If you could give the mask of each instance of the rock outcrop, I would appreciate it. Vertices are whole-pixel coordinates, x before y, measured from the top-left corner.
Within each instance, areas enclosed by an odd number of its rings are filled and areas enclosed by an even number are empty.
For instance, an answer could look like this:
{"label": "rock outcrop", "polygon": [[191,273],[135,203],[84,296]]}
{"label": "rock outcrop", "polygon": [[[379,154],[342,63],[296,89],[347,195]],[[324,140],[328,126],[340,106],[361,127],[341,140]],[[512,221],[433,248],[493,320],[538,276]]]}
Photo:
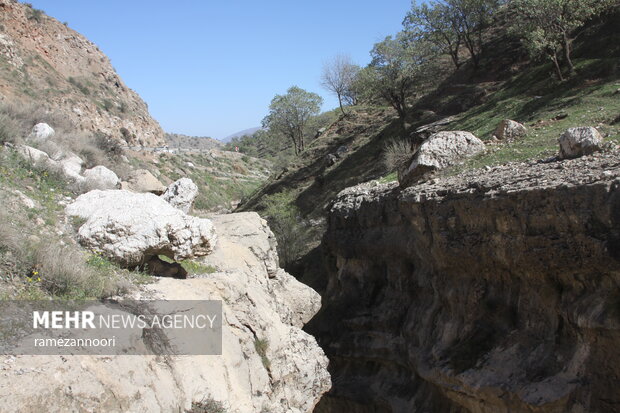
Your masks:
{"label": "rock outcrop", "polygon": [[41,11],[13,0],[0,0],[0,24],[2,28],[0,35],[0,101],[24,107],[30,106],[40,114],[47,112],[73,124],[80,130],[94,133],[100,132],[130,146],[142,145],[152,147],[165,145],[164,133],[160,126],[149,114],[147,105],[134,91],[127,87],[111,65],[110,61],[97,46],[75,31]]}
{"label": "rock outcrop", "polygon": [[591,154],[601,149],[603,144],[603,139],[599,132],[594,127],[576,127],[569,129],[562,134],[559,139],[560,151],[560,156],[563,158],[573,158]]}
{"label": "rock outcrop", "polygon": [[86,221],[78,228],[78,240],[84,247],[99,252],[126,267],[134,267],[143,264],[153,256],[164,255],[176,260],[181,260],[206,255],[213,250],[217,238],[211,220],[189,216],[166,202],[160,197],[150,194],[139,194],[121,190],[94,190],[80,196],[71,204],[66,207],[66,214]]}
{"label": "rock outcrop", "polygon": [[198,189],[195,183],[190,178],[181,178],[171,184],[170,184],[162,196],[163,199],[171,205],[186,213],[189,213],[198,194]]}
{"label": "rock outcrop", "polygon": [[472,134],[468,132],[460,131],[449,131],[435,133],[423,143],[413,157],[410,163],[405,164],[404,168],[398,171],[398,179],[401,187],[405,188],[410,186],[429,173],[442,169],[460,162],[466,158],[477,154],[484,150],[485,146],[483,142]]}
{"label": "rock outcrop", "polygon": [[620,376],[620,218],[620,150],[571,160],[508,165],[442,178],[401,191],[395,184],[359,186],[342,191],[332,206],[323,246],[329,276],[321,310],[305,329],[315,336],[330,359],[330,369],[335,387],[317,407],[316,412],[442,412],[513,413],[620,412],[620,398],[616,378]]}
{"label": "rock outcrop", "polygon": [[[192,403],[208,399],[221,401],[229,413],[269,412],[276,413],[309,413],[330,384],[326,358],[313,337],[299,329],[320,307],[320,297],[314,291],[300,283],[277,266],[272,234],[265,222],[255,212],[214,217],[213,221],[220,236],[219,242],[212,254],[204,258],[204,263],[217,267],[216,272],[184,280],[165,278],[146,286],[135,298],[178,300],[223,300],[223,329],[222,356],[0,356],[0,411],[14,411],[17,405],[22,413],[81,411],[132,412],[186,412],[192,407]],[[265,353],[259,354],[255,342],[262,340]]]}

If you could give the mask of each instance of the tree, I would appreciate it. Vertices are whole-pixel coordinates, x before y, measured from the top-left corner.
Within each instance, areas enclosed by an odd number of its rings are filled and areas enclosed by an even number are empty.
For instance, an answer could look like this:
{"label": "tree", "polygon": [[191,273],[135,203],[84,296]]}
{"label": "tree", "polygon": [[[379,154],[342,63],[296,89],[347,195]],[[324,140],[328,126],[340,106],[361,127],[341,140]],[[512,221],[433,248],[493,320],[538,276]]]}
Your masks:
{"label": "tree", "polygon": [[356,104],[356,97],[352,85],[355,78],[360,69],[358,65],[353,64],[349,56],[343,55],[338,55],[329,62],[324,64],[321,79],[321,83],[324,88],[337,96],[342,114],[346,115],[342,104]]}
{"label": "tree", "polygon": [[516,18],[513,29],[521,38],[530,55],[534,57],[544,55],[552,61],[556,75],[560,81],[564,80],[561,65],[563,59],[570,73],[574,72],[574,65],[571,57],[573,41],[580,35],[579,28],[583,27],[584,23],[610,6],[612,2],[608,0],[513,0],[511,6]]}
{"label": "tree", "polygon": [[361,70],[355,82],[356,89],[368,100],[379,98],[385,101],[393,107],[404,125],[406,117],[408,105],[415,87],[422,87],[427,80],[432,66],[432,54],[429,50],[428,43],[421,41],[412,43],[400,32],[394,39],[390,35],[383,41],[376,44],[371,52],[372,60],[368,67]]}
{"label": "tree", "polygon": [[459,53],[463,40],[458,17],[446,4],[435,1],[428,4],[424,3],[419,6],[413,1],[412,8],[405,17],[403,24],[405,31],[410,38],[415,40],[423,38],[432,43],[442,51],[450,56],[456,69],[460,69],[461,63],[459,57]]}
{"label": "tree", "polygon": [[443,52],[449,54],[457,70],[461,65],[459,53],[462,44],[468,51],[474,64],[474,68],[478,68],[483,39],[482,34],[484,30],[489,24],[494,13],[500,5],[501,0],[439,0],[418,6],[415,2],[403,22],[406,32],[413,37],[422,37],[434,44]]}
{"label": "tree", "polygon": [[304,136],[306,123],[311,116],[319,113],[323,100],[320,96],[314,93],[306,91],[296,86],[291,86],[285,95],[277,95],[273,98],[269,107],[269,114],[263,119],[262,123],[263,127],[268,128],[272,132],[281,134],[291,139],[295,149],[296,156],[304,150]]}

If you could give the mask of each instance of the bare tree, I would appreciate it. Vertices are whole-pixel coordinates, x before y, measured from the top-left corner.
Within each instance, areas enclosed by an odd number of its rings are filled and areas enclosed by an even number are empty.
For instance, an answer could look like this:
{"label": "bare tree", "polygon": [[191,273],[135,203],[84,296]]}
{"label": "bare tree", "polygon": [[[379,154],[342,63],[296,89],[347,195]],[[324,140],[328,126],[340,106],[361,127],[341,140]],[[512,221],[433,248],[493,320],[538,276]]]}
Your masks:
{"label": "bare tree", "polygon": [[324,64],[321,79],[321,83],[324,88],[337,96],[342,114],[346,115],[342,104],[356,104],[356,97],[352,85],[355,78],[360,69],[360,67],[352,63],[351,58],[346,55],[337,55],[330,61]]}

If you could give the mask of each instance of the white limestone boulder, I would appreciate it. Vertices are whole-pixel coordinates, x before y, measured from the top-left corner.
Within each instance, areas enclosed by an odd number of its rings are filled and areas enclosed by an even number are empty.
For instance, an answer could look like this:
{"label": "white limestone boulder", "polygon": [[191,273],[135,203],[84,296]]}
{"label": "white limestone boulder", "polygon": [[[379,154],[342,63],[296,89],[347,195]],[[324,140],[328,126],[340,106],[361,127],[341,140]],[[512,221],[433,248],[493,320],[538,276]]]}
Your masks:
{"label": "white limestone boulder", "polygon": [[463,131],[445,131],[432,134],[420,147],[413,157],[412,161],[406,164],[405,167],[398,171],[398,179],[401,187],[405,188],[412,185],[429,173],[439,170],[458,163],[469,157],[473,156],[481,152],[485,149],[485,144],[471,133]]}
{"label": "white limestone boulder", "polygon": [[603,138],[599,132],[593,127],[573,127],[575,128],[570,128],[561,135],[559,139],[560,151],[560,156],[563,158],[574,158],[591,154],[602,149],[603,142]]}
{"label": "white limestone boulder", "polygon": [[168,203],[186,213],[190,211],[196,197],[198,193],[198,189],[195,183],[190,178],[181,178],[168,186],[162,197]]}
{"label": "white limestone boulder", "polygon": [[114,172],[104,166],[99,165],[84,171],[83,175],[85,179],[84,185],[87,190],[91,190],[98,189],[102,190],[113,189],[118,189],[120,185],[120,180]]}
{"label": "white limestone boulder", "polygon": [[124,266],[133,267],[144,263],[146,259],[156,255],[164,255],[176,260],[181,260],[206,255],[212,251],[217,239],[214,228],[210,220],[189,216],[167,203],[163,199],[152,194],[139,194],[121,190],[94,190],[80,196],[71,204],[66,207],[67,215],[81,218],[86,221],[78,229],[78,240],[84,247],[101,253]]}
{"label": "white limestone boulder", "polygon": [[54,136],[55,132],[53,128],[46,123],[37,123],[33,128],[28,138],[37,141],[44,141]]}

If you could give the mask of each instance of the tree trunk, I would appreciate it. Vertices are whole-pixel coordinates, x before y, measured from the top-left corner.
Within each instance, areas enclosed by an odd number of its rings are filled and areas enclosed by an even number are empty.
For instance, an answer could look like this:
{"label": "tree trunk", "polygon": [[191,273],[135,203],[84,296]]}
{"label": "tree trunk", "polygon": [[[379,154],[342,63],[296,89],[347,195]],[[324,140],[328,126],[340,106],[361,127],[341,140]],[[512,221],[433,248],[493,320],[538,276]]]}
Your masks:
{"label": "tree trunk", "polygon": [[559,80],[562,82],[564,81],[564,77],[563,77],[561,69],[559,63],[557,53],[554,51],[552,55],[550,56],[552,61],[553,61],[556,74]]}
{"label": "tree trunk", "polygon": [[575,70],[572,61],[571,57],[572,41],[565,32],[564,37],[564,41],[563,45],[564,53],[567,65],[568,65],[569,71],[570,73],[574,73]]}
{"label": "tree trunk", "polygon": [[342,98],[340,93],[337,94],[339,105],[341,111],[344,117],[346,114],[343,108],[342,102]]}

